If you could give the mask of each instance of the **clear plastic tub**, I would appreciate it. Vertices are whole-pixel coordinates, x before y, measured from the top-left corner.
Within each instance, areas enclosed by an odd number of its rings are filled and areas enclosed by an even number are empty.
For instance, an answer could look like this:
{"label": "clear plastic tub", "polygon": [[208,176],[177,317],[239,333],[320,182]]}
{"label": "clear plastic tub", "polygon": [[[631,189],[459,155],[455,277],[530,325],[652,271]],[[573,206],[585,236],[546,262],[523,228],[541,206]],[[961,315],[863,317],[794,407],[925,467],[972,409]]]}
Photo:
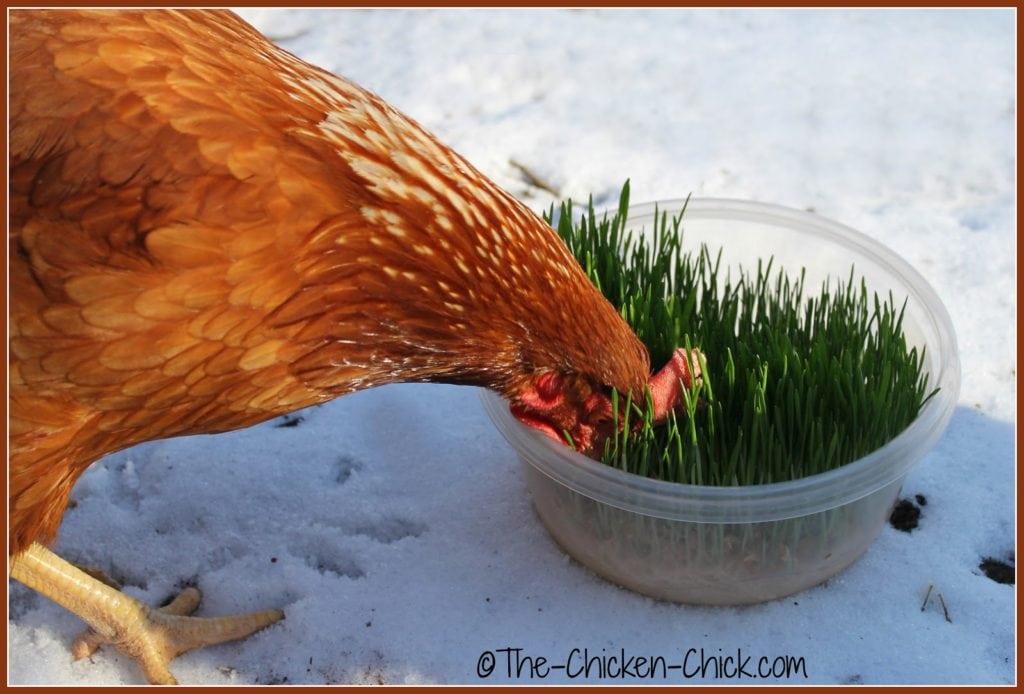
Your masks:
{"label": "clear plastic tub", "polygon": [[[626,473],[590,459],[519,423],[510,413],[506,401],[485,390],[482,397],[486,411],[520,456],[537,513],[556,541],[573,557],[610,581],[652,597],[691,604],[734,605],[773,600],[821,583],[854,562],[877,536],[891,512],[908,469],[938,440],[948,423],[958,398],[960,374],[955,335],[949,316],[935,292],[917,272],[891,250],[852,229],[810,213],[752,202],[717,199],[690,199],[683,221],[684,247],[694,249],[706,242],[713,255],[721,247],[723,266],[754,269],[759,258],[775,257],[775,266],[795,275],[806,268],[805,286],[812,294],[829,275],[837,281],[848,279],[851,263],[857,276],[865,276],[869,291],[892,292],[897,304],[907,297],[903,328],[910,346],[926,347],[924,367],[930,375],[929,385],[941,388],[906,430],[875,452],[833,471],[784,483],[743,487],[708,487],[657,481]],[[653,229],[655,204],[631,207],[628,226],[638,232]],[[674,215],[682,208],[682,201],[658,202],[658,210]]]}

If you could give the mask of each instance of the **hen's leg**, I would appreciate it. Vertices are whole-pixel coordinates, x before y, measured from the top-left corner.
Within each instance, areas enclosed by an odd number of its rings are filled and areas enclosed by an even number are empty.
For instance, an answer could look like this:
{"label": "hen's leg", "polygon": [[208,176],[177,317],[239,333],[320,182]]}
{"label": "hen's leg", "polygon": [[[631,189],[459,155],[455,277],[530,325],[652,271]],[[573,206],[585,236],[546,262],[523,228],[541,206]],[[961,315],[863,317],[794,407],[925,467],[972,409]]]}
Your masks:
{"label": "hen's leg", "polygon": [[148,681],[154,684],[176,684],[168,668],[171,659],[192,649],[243,638],[283,618],[285,613],[275,609],[243,615],[214,618],[201,618],[186,616],[197,608],[200,596],[196,589],[187,589],[165,608],[154,609],[90,576],[39,544],[34,542],[27,550],[11,560],[10,575],[76,614],[92,628],[75,642],[74,651],[77,658],[88,655],[101,643],[110,643],[126,654],[136,659]]}

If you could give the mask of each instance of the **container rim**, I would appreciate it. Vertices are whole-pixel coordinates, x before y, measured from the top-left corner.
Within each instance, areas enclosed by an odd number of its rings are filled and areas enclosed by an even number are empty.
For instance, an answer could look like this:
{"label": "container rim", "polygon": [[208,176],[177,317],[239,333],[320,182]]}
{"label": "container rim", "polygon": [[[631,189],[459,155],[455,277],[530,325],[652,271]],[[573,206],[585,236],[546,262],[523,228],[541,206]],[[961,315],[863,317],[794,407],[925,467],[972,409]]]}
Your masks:
{"label": "container rim", "polygon": [[[909,293],[924,309],[916,320],[926,323],[938,340],[928,344],[929,353],[937,356],[937,370],[930,372],[930,383],[941,390],[924,405],[917,418],[901,433],[874,452],[831,471],[786,482],[750,486],[720,487],[682,484],[651,479],[621,471],[584,456],[519,423],[511,414],[506,401],[490,391],[481,390],[482,404],[498,429],[526,462],[555,481],[598,502],[644,515],[680,521],[716,523],[777,521],[811,514],[851,503],[897,481],[935,444],[948,424],[959,396],[960,370],[955,333],[950,316],[933,288],[917,271],[891,249],[856,230],[813,213],[760,202],[718,198],[690,198],[683,221],[704,218],[757,221],[809,233],[855,251],[905,281]],[[633,226],[656,211],[677,214],[685,201],[674,199],[629,206],[629,222]]]}

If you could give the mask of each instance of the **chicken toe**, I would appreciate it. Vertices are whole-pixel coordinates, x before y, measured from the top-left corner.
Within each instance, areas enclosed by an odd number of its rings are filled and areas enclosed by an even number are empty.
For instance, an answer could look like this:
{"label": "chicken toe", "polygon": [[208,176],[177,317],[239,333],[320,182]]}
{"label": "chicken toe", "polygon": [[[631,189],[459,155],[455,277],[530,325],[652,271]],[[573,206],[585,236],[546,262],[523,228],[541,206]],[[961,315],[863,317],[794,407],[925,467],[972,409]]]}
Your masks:
{"label": "chicken toe", "polygon": [[90,656],[101,644],[111,644],[137,660],[147,680],[153,684],[176,684],[167,666],[174,657],[197,648],[243,638],[282,619],[285,613],[276,609],[235,616],[203,618],[189,616],[199,605],[201,594],[196,588],[187,588],[165,607],[153,608],[119,591],[70,564],[38,543],[34,543],[23,553],[14,557],[11,563],[11,577],[37,590],[82,618],[91,627],[71,646],[75,659]]}
{"label": "chicken toe", "polygon": [[[168,604],[156,609],[157,612],[169,615],[189,616],[198,608],[201,601],[201,592],[192,586],[184,590],[176,596]],[[75,660],[90,657],[102,645],[109,640],[90,626],[72,644],[71,651]],[[92,571],[86,571],[91,575],[120,590],[119,586],[97,576]]]}

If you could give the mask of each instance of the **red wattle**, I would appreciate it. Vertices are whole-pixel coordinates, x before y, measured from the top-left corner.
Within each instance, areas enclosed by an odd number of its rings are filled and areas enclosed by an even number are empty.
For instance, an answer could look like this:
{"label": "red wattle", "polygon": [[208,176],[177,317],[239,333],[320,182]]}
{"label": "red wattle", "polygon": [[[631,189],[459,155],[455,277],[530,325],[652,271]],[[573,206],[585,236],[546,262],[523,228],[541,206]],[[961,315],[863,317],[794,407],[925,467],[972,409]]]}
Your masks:
{"label": "red wattle", "polygon": [[[684,348],[679,348],[673,354],[669,362],[659,371],[650,377],[648,384],[652,396],[654,413],[656,423],[664,420],[670,411],[678,407],[683,401],[683,388],[692,388],[693,376],[700,377],[699,359],[702,353],[697,349],[692,349],[688,355]],[[691,375],[691,364],[693,371]]]}

